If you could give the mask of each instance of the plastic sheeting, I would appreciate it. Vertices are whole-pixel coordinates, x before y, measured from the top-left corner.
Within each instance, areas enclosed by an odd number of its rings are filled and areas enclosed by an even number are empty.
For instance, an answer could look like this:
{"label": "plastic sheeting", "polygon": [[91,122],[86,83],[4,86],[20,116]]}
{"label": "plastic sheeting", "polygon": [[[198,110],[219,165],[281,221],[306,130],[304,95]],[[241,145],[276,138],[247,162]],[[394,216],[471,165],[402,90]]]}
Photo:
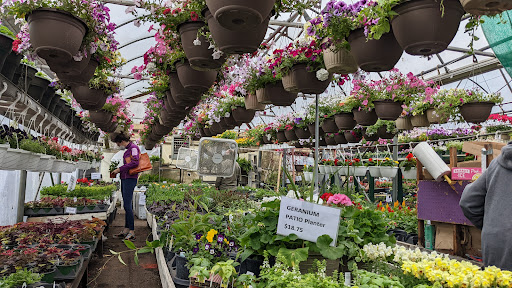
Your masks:
{"label": "plastic sheeting", "polygon": [[483,30],[489,44],[497,57],[509,75],[512,77],[512,11],[507,11],[502,13],[502,17],[497,16],[495,17],[484,17],[485,21],[483,25]]}

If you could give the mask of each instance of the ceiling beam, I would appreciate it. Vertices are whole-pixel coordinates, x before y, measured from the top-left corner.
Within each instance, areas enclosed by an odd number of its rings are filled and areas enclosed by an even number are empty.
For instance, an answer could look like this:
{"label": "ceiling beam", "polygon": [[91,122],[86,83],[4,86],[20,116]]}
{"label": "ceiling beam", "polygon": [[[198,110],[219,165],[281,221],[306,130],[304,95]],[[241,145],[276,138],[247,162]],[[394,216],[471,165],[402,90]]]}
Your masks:
{"label": "ceiling beam", "polygon": [[503,67],[498,59],[494,58],[469,65],[455,69],[451,70],[449,73],[445,73],[438,75],[425,79],[439,83],[442,85],[444,85],[452,83],[466,79],[502,68]]}

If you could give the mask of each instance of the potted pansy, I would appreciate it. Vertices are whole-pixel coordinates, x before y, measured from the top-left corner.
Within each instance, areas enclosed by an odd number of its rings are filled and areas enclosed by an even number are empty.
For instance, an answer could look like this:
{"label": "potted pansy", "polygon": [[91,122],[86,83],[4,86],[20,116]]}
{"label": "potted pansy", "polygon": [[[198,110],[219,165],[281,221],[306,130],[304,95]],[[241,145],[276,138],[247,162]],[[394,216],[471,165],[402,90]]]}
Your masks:
{"label": "potted pansy", "polygon": [[386,157],[385,159],[380,162],[380,168],[381,176],[384,177],[391,178],[395,177],[398,171],[398,166],[399,162]]}
{"label": "potted pansy", "polygon": [[400,168],[404,179],[416,179],[417,173],[416,165],[417,161],[413,154],[409,153],[404,161],[401,161],[399,165]]}

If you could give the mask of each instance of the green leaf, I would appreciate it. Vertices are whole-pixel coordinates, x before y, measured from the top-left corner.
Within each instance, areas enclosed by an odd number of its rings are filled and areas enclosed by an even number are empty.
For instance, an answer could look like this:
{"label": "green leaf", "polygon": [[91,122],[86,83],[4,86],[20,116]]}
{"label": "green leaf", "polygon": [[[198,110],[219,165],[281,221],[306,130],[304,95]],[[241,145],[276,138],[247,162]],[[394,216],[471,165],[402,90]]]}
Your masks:
{"label": "green leaf", "polygon": [[137,253],[142,254],[151,252],[152,254],[154,250],[154,248],[148,247],[144,247],[140,249],[139,249]]}
{"label": "green leaf", "polygon": [[246,248],[246,249],[240,256],[240,261],[244,261],[250,256],[254,253],[254,250],[250,249],[251,248]]}
{"label": "green leaf", "polygon": [[129,240],[123,240],[123,241],[128,248],[134,250],[136,249],[136,247],[133,242],[132,242]]}
{"label": "green leaf", "polygon": [[121,257],[121,255],[118,255],[118,259],[120,262],[121,263],[126,266],[126,264]]}
{"label": "green leaf", "polygon": [[149,243],[151,244],[148,246],[152,248],[156,248],[160,247],[161,243],[160,240],[156,240]]}
{"label": "green leaf", "polygon": [[288,266],[293,267],[297,267],[301,261],[306,261],[308,258],[309,247],[304,247],[306,248],[301,248],[292,250],[292,249],[283,248],[279,249],[279,250],[278,254],[283,256],[286,260]]}
{"label": "green leaf", "polygon": [[112,255],[118,255],[119,253],[112,250],[109,250]]}
{"label": "green leaf", "polygon": [[134,261],[137,266],[139,266],[139,262],[138,253],[136,252],[134,257]]}
{"label": "green leaf", "polygon": [[333,260],[338,259],[344,256],[345,254],[345,249],[343,246],[333,247],[329,245],[333,242],[333,239],[328,235],[323,235],[317,238],[317,245],[320,250],[320,253],[326,258]]}

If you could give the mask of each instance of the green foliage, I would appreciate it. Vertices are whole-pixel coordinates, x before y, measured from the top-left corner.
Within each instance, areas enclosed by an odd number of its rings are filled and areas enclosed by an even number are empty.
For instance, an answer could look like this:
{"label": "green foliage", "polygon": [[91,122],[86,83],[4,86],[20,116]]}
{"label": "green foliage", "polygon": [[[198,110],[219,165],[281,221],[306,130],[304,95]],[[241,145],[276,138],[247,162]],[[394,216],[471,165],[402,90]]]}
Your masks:
{"label": "green foliage", "polygon": [[109,172],[111,173],[118,168],[118,167],[120,163],[119,161],[112,161],[109,168]]}
{"label": "green foliage", "polygon": [[167,182],[168,184],[172,184],[173,183],[178,184],[178,181],[176,181],[172,179],[162,177],[158,177],[160,176],[156,174],[141,174],[138,179],[138,183],[141,184],[148,184],[160,182],[160,183]]}
{"label": "green foliage", "polygon": [[354,272],[354,285],[360,288],[405,288],[396,277],[390,277],[387,275],[381,275],[374,273],[362,270],[358,270]]}
{"label": "green foliage", "polygon": [[173,202],[184,202],[185,194],[188,189],[182,185],[153,184],[150,184],[146,192],[146,199],[147,203],[151,203],[160,201]]}
{"label": "green foliage", "polygon": [[372,135],[376,134],[379,129],[383,127],[386,127],[386,132],[397,134],[396,123],[395,121],[390,121],[378,119],[378,121],[373,125],[366,128],[366,132],[364,132],[368,135]]}
{"label": "green foliage", "polygon": [[38,282],[42,280],[42,275],[34,273],[31,272],[26,269],[22,269],[24,270],[19,270],[15,273],[9,275],[9,276],[1,278],[0,281],[0,287],[7,288],[15,288],[20,287],[25,283],[28,285],[33,284]]}
{"label": "green foliage", "polygon": [[237,161],[243,173],[244,171],[246,174],[252,171],[253,169],[251,161],[243,158],[238,158]]}
{"label": "green foliage", "polygon": [[24,150],[32,152],[41,154],[45,154],[46,149],[45,148],[39,141],[30,139],[22,139],[19,144],[19,148]]}
{"label": "green foliage", "polygon": [[158,156],[154,155],[153,154],[150,158],[151,163],[158,162],[159,162],[161,158]]}
{"label": "green foliage", "polygon": [[499,125],[489,126],[485,128],[487,133],[505,132],[507,132],[512,131],[512,126],[508,125],[504,125],[503,124]]}
{"label": "green foliage", "polygon": [[15,37],[16,39],[16,37],[15,33],[14,33],[5,26],[4,25],[0,25],[0,33],[1,33],[10,37],[14,39]]}
{"label": "green foliage", "polygon": [[76,185],[75,190],[67,192],[67,186],[62,184],[53,186],[45,187],[40,191],[41,195],[59,197],[74,198],[72,197],[83,198],[87,198],[92,199],[103,200],[109,198],[112,194],[117,188],[116,185],[98,186],[86,186]]}

